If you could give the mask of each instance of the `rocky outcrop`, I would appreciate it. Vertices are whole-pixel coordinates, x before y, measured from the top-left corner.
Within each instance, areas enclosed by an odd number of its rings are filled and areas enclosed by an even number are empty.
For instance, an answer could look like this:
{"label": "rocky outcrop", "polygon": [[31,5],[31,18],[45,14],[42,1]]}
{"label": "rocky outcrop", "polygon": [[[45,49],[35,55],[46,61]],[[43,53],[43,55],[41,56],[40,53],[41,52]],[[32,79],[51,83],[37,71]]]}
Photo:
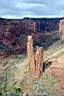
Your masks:
{"label": "rocky outcrop", "polygon": [[39,46],[36,50],[35,58],[35,62],[36,66],[35,65],[36,69],[35,67],[36,72],[36,76],[39,78],[42,74],[43,70],[43,60],[44,62],[43,57],[43,49],[40,47]]}
{"label": "rocky outcrop", "polygon": [[43,68],[43,49],[41,47],[37,47],[36,52],[33,51],[33,41],[32,36],[28,36],[27,49],[27,55],[29,67],[29,74],[30,78],[38,78],[36,79],[40,78],[41,74],[42,76]]}
{"label": "rocky outcrop", "polygon": [[35,22],[31,19],[27,20],[26,18],[26,20],[22,20],[22,23],[27,30],[36,31],[37,30],[36,27],[36,22]]}
{"label": "rocky outcrop", "polygon": [[35,73],[35,56],[33,50],[33,41],[32,36],[28,36],[27,49],[27,54],[29,67],[29,73],[30,77],[33,77]]}
{"label": "rocky outcrop", "polygon": [[61,21],[60,19],[59,27],[59,31],[60,39],[63,40],[64,40],[64,19],[62,19]]}

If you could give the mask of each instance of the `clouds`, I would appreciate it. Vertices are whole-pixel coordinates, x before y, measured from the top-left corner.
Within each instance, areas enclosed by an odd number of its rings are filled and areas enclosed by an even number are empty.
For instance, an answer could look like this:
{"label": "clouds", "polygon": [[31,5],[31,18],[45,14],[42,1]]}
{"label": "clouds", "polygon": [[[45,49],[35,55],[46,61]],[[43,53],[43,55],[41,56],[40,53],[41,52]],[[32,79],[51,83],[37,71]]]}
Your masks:
{"label": "clouds", "polygon": [[43,17],[47,16],[45,17],[50,16],[64,16],[64,0],[1,0],[0,3],[0,15],[1,17],[14,18],[20,18],[25,16],[34,17]]}

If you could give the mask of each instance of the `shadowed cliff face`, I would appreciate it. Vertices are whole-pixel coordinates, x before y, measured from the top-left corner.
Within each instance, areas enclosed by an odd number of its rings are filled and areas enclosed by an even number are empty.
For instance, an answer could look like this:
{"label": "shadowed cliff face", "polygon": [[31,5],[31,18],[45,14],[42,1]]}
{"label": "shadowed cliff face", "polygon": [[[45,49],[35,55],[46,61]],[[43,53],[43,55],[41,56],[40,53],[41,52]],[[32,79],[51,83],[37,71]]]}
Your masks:
{"label": "shadowed cliff face", "polygon": [[58,26],[60,18],[59,20],[58,18],[52,19],[33,19],[25,18],[21,20],[12,20],[0,19],[0,54],[3,53],[12,54],[16,54],[26,52],[26,47],[27,37],[28,35],[32,35],[34,40],[34,46],[38,45],[39,46],[43,46],[45,48],[49,46],[57,40],[59,39],[58,33],[57,29],[58,31]]}

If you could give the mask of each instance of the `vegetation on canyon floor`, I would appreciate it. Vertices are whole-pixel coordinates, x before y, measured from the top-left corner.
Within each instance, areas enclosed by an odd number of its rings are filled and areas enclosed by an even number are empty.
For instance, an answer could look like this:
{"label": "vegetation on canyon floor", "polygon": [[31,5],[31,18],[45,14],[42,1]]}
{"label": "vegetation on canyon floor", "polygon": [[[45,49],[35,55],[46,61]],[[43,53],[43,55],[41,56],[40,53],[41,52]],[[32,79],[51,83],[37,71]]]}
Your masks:
{"label": "vegetation on canyon floor", "polygon": [[[3,73],[1,78],[1,73],[0,76],[0,96],[22,96],[23,92],[24,94],[25,86],[25,82],[28,81],[28,72],[27,68],[28,68],[26,65],[26,60],[25,62],[26,56],[24,55],[20,55],[18,56],[14,56],[8,57],[6,60],[4,57],[3,61],[1,58],[0,63],[1,65],[2,63],[4,68],[6,65],[11,64],[12,67],[14,64],[14,71],[13,68],[11,72],[10,67],[9,65]],[[29,95],[30,96],[63,96],[64,94],[64,89],[61,89],[60,85],[58,85],[58,81],[59,82],[56,77],[52,76],[50,76],[47,74],[43,74],[41,78],[38,80],[34,79],[36,80],[32,80],[28,83]],[[22,79],[20,80],[19,81],[20,77],[19,78],[18,74],[20,75],[20,73],[19,73],[20,71],[21,73],[22,69],[21,67],[19,72],[18,70],[20,68],[17,66],[23,67],[23,64],[25,64],[24,68],[26,69],[23,70],[24,72],[24,78],[20,78]],[[16,73],[16,77],[17,75],[16,80],[13,76],[13,73]],[[9,73],[12,72],[11,74]]]}

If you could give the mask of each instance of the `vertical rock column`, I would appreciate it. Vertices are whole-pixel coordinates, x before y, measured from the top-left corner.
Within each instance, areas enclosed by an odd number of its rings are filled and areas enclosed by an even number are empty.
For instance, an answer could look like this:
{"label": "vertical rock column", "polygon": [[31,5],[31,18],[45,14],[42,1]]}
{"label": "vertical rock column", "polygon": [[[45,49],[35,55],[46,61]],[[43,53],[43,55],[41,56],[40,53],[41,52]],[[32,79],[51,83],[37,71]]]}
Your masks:
{"label": "vertical rock column", "polygon": [[35,73],[35,56],[33,50],[33,41],[32,36],[28,36],[27,49],[28,62],[29,66],[29,72],[30,78],[33,78]]}
{"label": "vertical rock column", "polygon": [[60,39],[63,40],[64,40],[64,19],[62,20],[60,20],[59,27],[59,31]]}
{"label": "vertical rock column", "polygon": [[42,76],[43,68],[43,48],[41,47],[37,47],[36,52],[36,54],[33,50],[33,41],[32,36],[28,36],[27,49],[27,54],[29,67],[29,74],[30,76],[29,77],[34,79],[35,77],[36,79],[40,78],[41,74]]}
{"label": "vertical rock column", "polygon": [[40,78],[41,74],[42,76],[43,68],[43,48],[42,47],[38,47],[36,51],[35,58],[36,63],[35,61],[36,65],[36,78]]}

